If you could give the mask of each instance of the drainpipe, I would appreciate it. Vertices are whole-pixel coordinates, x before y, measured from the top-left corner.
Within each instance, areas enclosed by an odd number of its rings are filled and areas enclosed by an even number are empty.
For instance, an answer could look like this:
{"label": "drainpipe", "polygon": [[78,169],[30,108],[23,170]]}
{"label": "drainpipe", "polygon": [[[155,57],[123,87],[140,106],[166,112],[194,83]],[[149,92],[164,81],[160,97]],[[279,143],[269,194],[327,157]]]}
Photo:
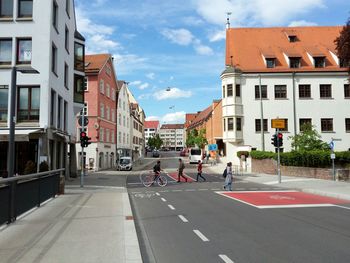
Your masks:
{"label": "drainpipe", "polygon": [[296,136],[297,132],[297,125],[296,108],[296,96],[295,92],[296,94],[295,85],[295,72],[292,72],[292,79],[293,95],[293,116],[294,120],[293,118],[294,124],[294,136]]}
{"label": "drainpipe", "polygon": [[260,101],[260,106],[261,120],[260,118],[261,126],[261,141],[262,151],[265,151],[265,147],[264,134],[264,125],[263,112],[263,108],[262,93],[261,78],[261,74],[259,74],[259,85]]}

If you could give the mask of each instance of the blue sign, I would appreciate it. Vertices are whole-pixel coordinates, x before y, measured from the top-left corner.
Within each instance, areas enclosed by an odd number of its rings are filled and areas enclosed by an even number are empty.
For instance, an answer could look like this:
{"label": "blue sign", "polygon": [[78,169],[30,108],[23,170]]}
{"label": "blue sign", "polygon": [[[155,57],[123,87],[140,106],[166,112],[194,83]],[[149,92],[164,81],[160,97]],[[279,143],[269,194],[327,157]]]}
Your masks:
{"label": "blue sign", "polygon": [[209,144],[208,146],[208,150],[211,151],[216,151],[218,149],[217,144]]}
{"label": "blue sign", "polygon": [[329,144],[330,149],[333,150],[334,148],[334,142],[332,140]]}

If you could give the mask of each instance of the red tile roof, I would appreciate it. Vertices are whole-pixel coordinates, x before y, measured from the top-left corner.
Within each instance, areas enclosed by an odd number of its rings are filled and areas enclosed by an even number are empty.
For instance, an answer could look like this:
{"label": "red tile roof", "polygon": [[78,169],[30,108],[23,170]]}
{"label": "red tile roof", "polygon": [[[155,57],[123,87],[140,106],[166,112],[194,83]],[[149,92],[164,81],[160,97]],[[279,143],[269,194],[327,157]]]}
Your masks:
{"label": "red tile roof", "polygon": [[199,113],[186,113],[185,118],[185,122],[184,126],[187,128],[193,121]]}
{"label": "red tile roof", "polygon": [[85,71],[87,74],[90,73],[97,73],[100,71],[107,61],[107,60],[112,58],[113,57],[109,54],[95,54],[91,55],[85,55]]}
{"label": "red tile roof", "polygon": [[146,128],[150,128],[157,129],[159,126],[159,121],[144,121],[144,127]]}
{"label": "red tile roof", "polygon": [[[333,56],[335,55],[335,47],[334,40],[338,37],[342,27],[340,26],[330,26],[328,27],[286,27],[264,28],[231,28],[226,30],[226,65],[231,65],[237,67],[244,72],[289,72],[294,71],[298,72],[307,71],[346,71],[346,68],[340,68]],[[301,57],[301,67],[290,69],[285,56],[296,57]],[[312,62],[312,56],[324,56],[326,64],[324,68],[315,68]],[[269,58],[276,57],[276,68],[266,68],[264,57]],[[296,36],[296,42],[290,42],[288,36]]]}
{"label": "red tile roof", "polygon": [[191,128],[201,124],[201,123],[211,115],[213,107],[212,106],[211,104],[210,106],[205,109],[198,114],[197,115],[196,117],[189,126],[189,128]]}

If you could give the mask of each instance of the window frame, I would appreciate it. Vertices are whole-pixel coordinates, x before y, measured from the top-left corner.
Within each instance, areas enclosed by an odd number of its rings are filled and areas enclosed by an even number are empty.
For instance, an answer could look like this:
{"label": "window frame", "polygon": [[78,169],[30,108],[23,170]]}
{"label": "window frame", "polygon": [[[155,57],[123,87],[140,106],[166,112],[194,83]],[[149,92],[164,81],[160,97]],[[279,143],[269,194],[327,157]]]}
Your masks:
{"label": "window frame", "polygon": [[[260,119],[255,119],[255,132],[257,133],[261,133],[261,119],[259,118]],[[268,119],[263,119],[263,132],[267,132],[268,130]]]}
{"label": "window frame", "polygon": [[332,85],[330,84],[321,84],[319,85],[320,99],[331,99],[332,97]]}
{"label": "window frame", "polygon": [[346,133],[350,133],[350,118],[345,118],[345,131]]}
{"label": "window frame", "polygon": [[305,124],[308,124],[312,125],[312,118],[299,118],[299,129],[300,133],[302,131],[301,127]]}
{"label": "window frame", "polygon": [[333,118],[321,118],[321,132],[334,132]]}
{"label": "window frame", "polygon": [[[8,111],[9,101],[9,86],[7,85],[0,85],[0,90],[7,90],[7,99],[6,99],[3,101],[7,104],[6,108],[1,108],[0,106],[0,122],[7,122],[9,113]],[[4,117],[2,116],[6,116],[6,118]]]}
{"label": "window frame", "polygon": [[276,66],[276,58],[267,58],[265,59],[266,65],[266,67],[269,68],[275,68]]}
{"label": "window frame", "polygon": [[[261,99],[265,99],[269,98],[267,96],[267,85],[261,85],[262,95],[266,95],[261,98]],[[255,85],[255,99],[260,99],[260,92],[259,85]]]}
{"label": "window frame", "polygon": [[10,60],[0,61],[0,65],[11,65],[12,59],[12,42],[13,44],[12,40],[13,42],[12,38],[0,38],[0,42],[9,42],[10,57],[8,59]]}
{"label": "window frame", "polygon": [[59,15],[59,11],[58,8],[59,8],[57,3],[56,0],[53,0],[52,9],[52,24],[57,33],[59,33],[58,28],[58,23],[59,23],[58,19]]}
{"label": "window frame", "polygon": [[69,67],[67,63],[65,61],[64,66],[64,86],[68,91],[69,89]]}
{"label": "window frame", "polygon": [[236,131],[242,131],[242,118],[238,117],[236,117]]}
{"label": "window frame", "polygon": [[57,129],[61,129],[62,127],[62,117],[61,113],[62,109],[62,104],[63,98],[59,95],[58,94],[57,101],[57,126],[56,124]]}
{"label": "window frame", "polygon": [[51,89],[51,93],[50,98],[51,102],[50,107],[50,126],[53,127],[55,126],[55,122],[56,110],[55,105],[56,107],[56,91],[53,89]]}
{"label": "window frame", "polygon": [[350,97],[350,84],[344,84],[344,98],[349,99]]}
{"label": "window frame", "polygon": [[68,54],[70,53],[69,48],[70,47],[69,44],[69,27],[68,29],[67,25],[65,25],[65,48]]}
{"label": "window frame", "polygon": [[[25,85],[17,86],[18,97],[17,98],[17,121],[20,122],[38,122],[40,119],[40,86],[36,85],[29,85],[31,86]],[[20,94],[20,89],[28,89],[28,99],[27,97],[28,108],[26,109],[21,110],[20,107],[20,103],[21,99]],[[32,103],[32,99],[33,89],[39,89],[39,108],[34,108],[33,110]],[[22,116],[24,116],[19,113],[22,111],[27,111],[27,118],[23,119],[19,117]],[[36,115],[32,115],[31,112],[33,111],[38,111],[38,114]],[[35,118],[31,118],[31,116],[35,116]]]}
{"label": "window frame", "polygon": [[227,84],[227,89],[226,96],[229,97],[233,97],[233,84]]}
{"label": "window frame", "polygon": [[241,97],[241,85],[240,84],[236,84],[235,87],[235,96],[237,97]]}
{"label": "window frame", "polygon": [[[16,64],[31,64],[32,58],[32,38],[17,38],[16,41]],[[22,42],[23,41],[30,41],[31,43],[31,51],[30,58],[29,62],[28,60],[22,60],[18,59],[20,58],[20,42]]]}
{"label": "window frame", "polygon": [[[18,3],[17,8],[17,17],[19,18],[28,19],[33,17],[33,0],[18,0],[17,5]],[[31,2],[31,14],[29,15],[21,15],[21,2]]]}
{"label": "window frame", "polygon": [[59,76],[57,74],[57,68],[58,62],[57,60],[58,58],[57,53],[58,55],[58,51],[57,47],[54,42],[52,42],[51,49],[51,71],[55,76]]}
{"label": "window frame", "polygon": [[[0,0],[0,19],[12,19],[13,17],[14,1],[12,0],[8,1],[4,0]],[[1,3],[3,1],[7,1],[5,2],[10,4],[10,6],[11,12],[8,14],[4,14],[4,15],[2,14]]]}
{"label": "window frame", "polygon": [[300,68],[301,66],[301,58],[299,57],[289,57],[289,64],[290,68]]}
{"label": "window frame", "polygon": [[309,84],[300,84],[298,85],[299,99],[310,99],[311,97],[311,85]]}
{"label": "window frame", "polygon": [[320,57],[313,57],[314,61],[314,67],[317,68],[324,68],[326,64],[326,61],[324,56]]}
{"label": "window frame", "polygon": [[287,99],[287,85],[274,85],[274,98],[277,99]]}

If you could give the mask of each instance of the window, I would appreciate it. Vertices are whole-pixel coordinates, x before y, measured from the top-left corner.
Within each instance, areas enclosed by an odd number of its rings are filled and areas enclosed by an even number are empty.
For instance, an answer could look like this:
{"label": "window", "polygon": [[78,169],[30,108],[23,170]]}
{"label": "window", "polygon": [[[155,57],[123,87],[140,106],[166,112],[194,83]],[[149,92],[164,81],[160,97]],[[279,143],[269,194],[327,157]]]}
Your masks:
{"label": "window", "polygon": [[126,127],[126,119],[124,115],[123,118],[123,126]]}
{"label": "window", "polygon": [[291,57],[289,58],[290,64],[290,68],[300,68],[300,58],[298,57]]}
{"label": "window", "polygon": [[51,70],[57,77],[57,48],[53,42],[52,45],[52,57],[51,66]]}
{"label": "window", "polygon": [[39,120],[40,102],[40,88],[35,86],[31,87],[32,86],[20,87],[22,86],[18,87],[19,92],[18,93],[17,113],[18,113],[17,117],[18,121],[35,121]]}
{"label": "window", "polygon": [[66,12],[69,17],[70,15],[70,0],[66,0]]}
{"label": "window", "polygon": [[119,115],[119,125],[123,124],[122,123],[122,117],[120,113]]}
{"label": "window", "polygon": [[58,100],[57,105],[58,103],[57,112],[57,128],[61,128],[61,118],[62,102],[62,97],[58,96]]}
{"label": "window", "polygon": [[111,98],[114,102],[115,100],[115,91],[112,87],[111,92]]}
{"label": "window", "polygon": [[12,60],[12,40],[10,39],[0,39],[0,65],[10,65]]}
{"label": "window", "polygon": [[233,88],[232,84],[228,84],[227,87],[227,97],[229,97],[233,96]]}
{"label": "window", "polygon": [[58,6],[56,2],[57,1],[53,1],[53,12],[52,23],[56,31],[58,32]]}
{"label": "window", "polygon": [[20,64],[29,64],[31,63],[32,53],[32,40],[30,39],[17,39],[17,63]]}
{"label": "window", "polygon": [[344,97],[346,98],[350,98],[350,85],[348,84],[344,84]]}
{"label": "window", "polygon": [[278,130],[287,132],[288,130],[288,119],[281,119],[284,120],[285,126],[285,128],[283,129],[281,128]]}
{"label": "window", "polygon": [[324,132],[333,132],[333,119],[331,118],[323,118],[325,119],[321,119],[321,131]]}
{"label": "window", "polygon": [[8,93],[8,86],[6,85],[0,85],[0,122],[7,121],[8,113],[8,100],[9,102]]}
{"label": "window", "polygon": [[68,81],[69,75],[68,77],[69,71],[69,69],[67,64],[65,62],[64,73],[64,85],[66,89],[70,89],[67,87],[69,86]]}
{"label": "window", "polygon": [[84,79],[84,91],[87,91],[88,89],[88,79],[86,76]]}
{"label": "window", "polygon": [[115,143],[114,131],[111,131],[111,142],[114,143]]}
{"label": "window", "polygon": [[[261,85],[262,97],[264,99],[268,98],[267,97],[267,85]],[[260,92],[259,85],[256,85],[255,88],[255,99],[260,99]]]}
{"label": "window", "polygon": [[0,0],[0,18],[9,18],[13,17],[13,0]]}
{"label": "window", "polygon": [[81,75],[74,74],[74,102],[80,103],[84,103],[84,76],[79,76]]}
{"label": "window", "polygon": [[241,125],[241,118],[236,118],[236,129],[237,131],[241,131],[242,130]]}
{"label": "window", "polygon": [[302,84],[304,85],[299,85],[299,98],[311,98],[311,85],[310,85]]}
{"label": "window", "polygon": [[123,101],[123,109],[125,112],[125,101]]}
{"label": "window", "polygon": [[69,53],[69,30],[67,26],[65,26],[65,48],[68,53]]}
{"label": "window", "polygon": [[329,84],[321,84],[320,87],[320,98],[331,98],[332,96],[331,85]]}
{"label": "window", "polygon": [[64,116],[63,117],[63,130],[66,131],[67,131],[67,120],[68,116],[67,113],[68,115],[67,109],[68,111],[68,105],[67,101],[64,101],[64,105],[63,112]]}
{"label": "window", "polygon": [[84,107],[83,108],[80,112],[80,117],[84,112],[84,116],[88,116],[88,105],[86,101],[84,104]]}
{"label": "window", "polygon": [[119,132],[118,135],[118,140],[120,144],[122,140],[121,136],[121,132]]}
{"label": "window", "polygon": [[110,97],[110,86],[107,82],[106,87],[106,96],[109,97]]}
{"label": "window", "polygon": [[232,131],[234,128],[234,123],[233,118],[228,118],[228,131]]}
{"label": "window", "polygon": [[103,142],[104,142],[104,128],[100,128],[100,141]]}
{"label": "window", "polygon": [[100,106],[100,117],[103,118],[104,118],[104,104],[101,103]]}
{"label": "window", "polygon": [[223,91],[223,98],[225,98],[225,86],[222,87]]}
{"label": "window", "polygon": [[55,114],[56,98],[56,92],[53,90],[51,90],[51,97],[50,114],[50,125],[53,126],[54,126]]}
{"label": "window", "polygon": [[105,89],[104,86],[104,81],[102,78],[100,81],[100,93],[104,94]]}
{"label": "window", "polygon": [[297,36],[295,35],[289,35],[288,38],[289,42],[296,42],[297,40]]}
{"label": "window", "polygon": [[120,109],[122,107],[121,103],[121,99],[119,97],[118,103]]}
{"label": "window", "polygon": [[18,17],[21,18],[31,18],[33,13],[33,0],[18,0]]}
{"label": "window", "polygon": [[80,71],[84,72],[84,55],[85,57],[84,49],[84,45],[76,42],[74,44],[74,69]]}
{"label": "window", "polygon": [[[257,132],[261,132],[261,119],[255,119],[255,131]],[[268,123],[267,119],[263,119],[263,131],[266,132],[267,132],[268,128],[267,129]]]}
{"label": "window", "polygon": [[111,121],[114,122],[115,122],[115,113],[114,109],[111,109]]}
{"label": "window", "polygon": [[346,118],[345,121],[345,128],[346,132],[350,132],[350,118]]}
{"label": "window", "polygon": [[299,130],[302,131],[303,131],[303,126],[307,124],[312,125],[312,119],[310,118],[300,118],[299,121]]}
{"label": "window", "polygon": [[275,58],[266,58],[266,64],[267,68],[275,68]]}
{"label": "window", "polygon": [[104,141],[109,142],[110,142],[110,133],[109,129],[106,129],[106,140]]}
{"label": "window", "polygon": [[223,130],[226,131],[226,119],[223,119]]}
{"label": "window", "polygon": [[236,84],[235,89],[236,87],[235,93],[236,91],[236,97],[240,97],[241,95],[241,88],[240,84]]}
{"label": "window", "polygon": [[110,109],[107,105],[106,107],[106,119],[109,120],[110,120]]}
{"label": "window", "polygon": [[315,68],[321,68],[325,67],[325,57],[314,57],[314,64]]}
{"label": "window", "polygon": [[123,144],[127,143],[126,142],[126,137],[124,132],[123,134]]}
{"label": "window", "polygon": [[275,85],[275,99],[287,98],[287,86],[285,85]]}

